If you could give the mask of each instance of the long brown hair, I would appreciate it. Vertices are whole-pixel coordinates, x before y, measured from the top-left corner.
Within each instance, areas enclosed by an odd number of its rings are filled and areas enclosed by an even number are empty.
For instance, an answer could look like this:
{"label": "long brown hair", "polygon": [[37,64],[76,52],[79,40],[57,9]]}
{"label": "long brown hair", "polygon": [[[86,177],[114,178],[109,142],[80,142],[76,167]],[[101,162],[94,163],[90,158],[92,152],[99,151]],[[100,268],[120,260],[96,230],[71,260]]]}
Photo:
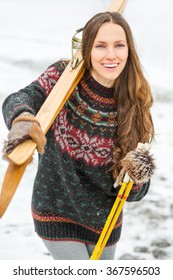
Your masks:
{"label": "long brown hair", "polygon": [[144,76],[142,68],[135,47],[131,30],[125,19],[118,13],[105,12],[97,14],[88,21],[83,30],[82,45],[82,53],[85,67],[88,72],[91,72],[91,52],[94,41],[98,31],[101,25],[106,22],[112,22],[121,26],[125,31],[129,52],[126,65],[119,77],[115,81],[115,93],[118,110],[118,125],[116,137],[114,145],[114,165],[113,172],[114,178],[116,178],[121,168],[120,161],[129,151],[134,150],[137,146],[138,142],[144,143],[150,141],[150,139],[154,138],[154,128],[152,118],[150,113],[150,109],[153,103],[153,99],[149,85]]}

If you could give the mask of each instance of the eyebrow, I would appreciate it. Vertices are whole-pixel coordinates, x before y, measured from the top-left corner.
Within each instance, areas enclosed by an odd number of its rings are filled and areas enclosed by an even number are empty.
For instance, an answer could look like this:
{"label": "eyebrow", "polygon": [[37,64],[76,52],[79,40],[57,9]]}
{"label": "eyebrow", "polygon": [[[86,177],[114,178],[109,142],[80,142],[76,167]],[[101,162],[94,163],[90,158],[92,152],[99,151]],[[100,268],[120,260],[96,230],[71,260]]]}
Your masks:
{"label": "eyebrow", "polygon": [[[118,40],[113,43],[118,43],[122,42],[127,43],[127,41],[123,40]],[[106,41],[97,41],[94,43],[106,43]]]}

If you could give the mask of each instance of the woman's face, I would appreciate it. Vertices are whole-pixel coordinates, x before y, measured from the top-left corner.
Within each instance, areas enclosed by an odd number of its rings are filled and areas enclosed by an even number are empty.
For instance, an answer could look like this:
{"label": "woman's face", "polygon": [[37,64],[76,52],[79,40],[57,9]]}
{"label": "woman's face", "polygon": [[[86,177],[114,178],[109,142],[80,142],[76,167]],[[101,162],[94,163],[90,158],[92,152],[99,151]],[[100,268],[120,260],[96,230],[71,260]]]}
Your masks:
{"label": "woman's face", "polygon": [[91,52],[91,63],[92,67],[91,70],[91,74],[94,79],[101,84],[106,87],[112,87],[116,79],[124,69],[128,56],[128,47],[126,39],[126,35],[123,28],[119,25],[115,24],[111,22],[106,22],[101,25],[95,38]]}

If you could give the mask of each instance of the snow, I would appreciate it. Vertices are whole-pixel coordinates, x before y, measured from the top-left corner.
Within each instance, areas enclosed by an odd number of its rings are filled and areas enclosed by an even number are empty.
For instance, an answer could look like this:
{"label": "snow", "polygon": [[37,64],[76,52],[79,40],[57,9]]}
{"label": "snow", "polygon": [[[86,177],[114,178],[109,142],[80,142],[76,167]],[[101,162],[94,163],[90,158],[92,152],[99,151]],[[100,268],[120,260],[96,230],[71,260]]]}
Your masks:
{"label": "snow", "polygon": [[[152,0],[129,0],[124,11],[124,15],[132,28],[138,50],[146,75],[150,82],[155,98],[155,103],[152,110],[156,131],[156,141],[152,148],[152,152],[156,160],[157,168],[152,180],[152,184],[148,194],[141,202],[131,203],[126,203],[124,207],[124,221],[121,239],[117,247],[115,259],[127,258],[148,260],[161,259],[169,260],[173,259],[173,194],[172,190],[173,182],[173,121],[173,100],[172,96],[173,87],[172,70],[173,58],[172,54],[173,44],[172,32],[173,26],[173,0]],[[74,0],[65,0],[61,1],[51,0],[0,0],[0,36],[1,40],[0,51],[0,106],[8,94],[22,88],[33,80],[52,63],[62,57],[71,57],[71,38],[77,29],[83,26],[88,19],[96,13],[107,9],[111,0],[90,0],[86,1]],[[34,160],[28,167],[9,207],[0,222],[0,260],[50,260],[51,258],[43,244],[34,231],[30,207],[33,182],[37,166],[37,156],[34,154]],[[1,151],[7,135],[7,131],[1,113],[0,120],[1,130],[0,139]],[[1,185],[7,166],[7,161],[0,159]]]}

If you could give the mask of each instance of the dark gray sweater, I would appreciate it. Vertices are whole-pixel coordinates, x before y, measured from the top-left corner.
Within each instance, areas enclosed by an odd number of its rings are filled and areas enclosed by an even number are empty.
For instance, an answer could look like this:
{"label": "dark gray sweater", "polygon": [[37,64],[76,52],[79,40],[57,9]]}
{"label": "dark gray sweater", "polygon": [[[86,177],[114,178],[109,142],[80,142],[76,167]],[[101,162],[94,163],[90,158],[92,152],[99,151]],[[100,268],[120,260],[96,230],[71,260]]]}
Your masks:
{"label": "dark gray sweater", "polygon": [[[38,170],[34,184],[32,200],[32,210],[36,232],[43,238],[51,240],[74,240],[82,242],[95,244],[96,243],[117,195],[118,189],[113,188],[113,178],[110,170],[113,164],[112,154],[114,141],[116,141],[117,117],[117,105],[113,97],[113,89],[104,87],[96,82],[92,77],[89,78],[85,75],[80,82],[63,108],[46,135],[47,141],[44,154],[39,156]],[[61,60],[51,66],[36,80],[28,86],[18,92],[11,95],[4,101],[3,108],[3,113],[5,121],[9,129],[14,118],[18,116],[21,112],[29,112],[35,115],[38,111],[58,79],[67,65],[67,61]],[[128,199],[130,201],[141,200],[147,192],[149,187],[149,183],[138,186],[134,185]],[[121,231],[122,221],[122,212],[109,239],[108,244],[114,244],[119,240]]]}

